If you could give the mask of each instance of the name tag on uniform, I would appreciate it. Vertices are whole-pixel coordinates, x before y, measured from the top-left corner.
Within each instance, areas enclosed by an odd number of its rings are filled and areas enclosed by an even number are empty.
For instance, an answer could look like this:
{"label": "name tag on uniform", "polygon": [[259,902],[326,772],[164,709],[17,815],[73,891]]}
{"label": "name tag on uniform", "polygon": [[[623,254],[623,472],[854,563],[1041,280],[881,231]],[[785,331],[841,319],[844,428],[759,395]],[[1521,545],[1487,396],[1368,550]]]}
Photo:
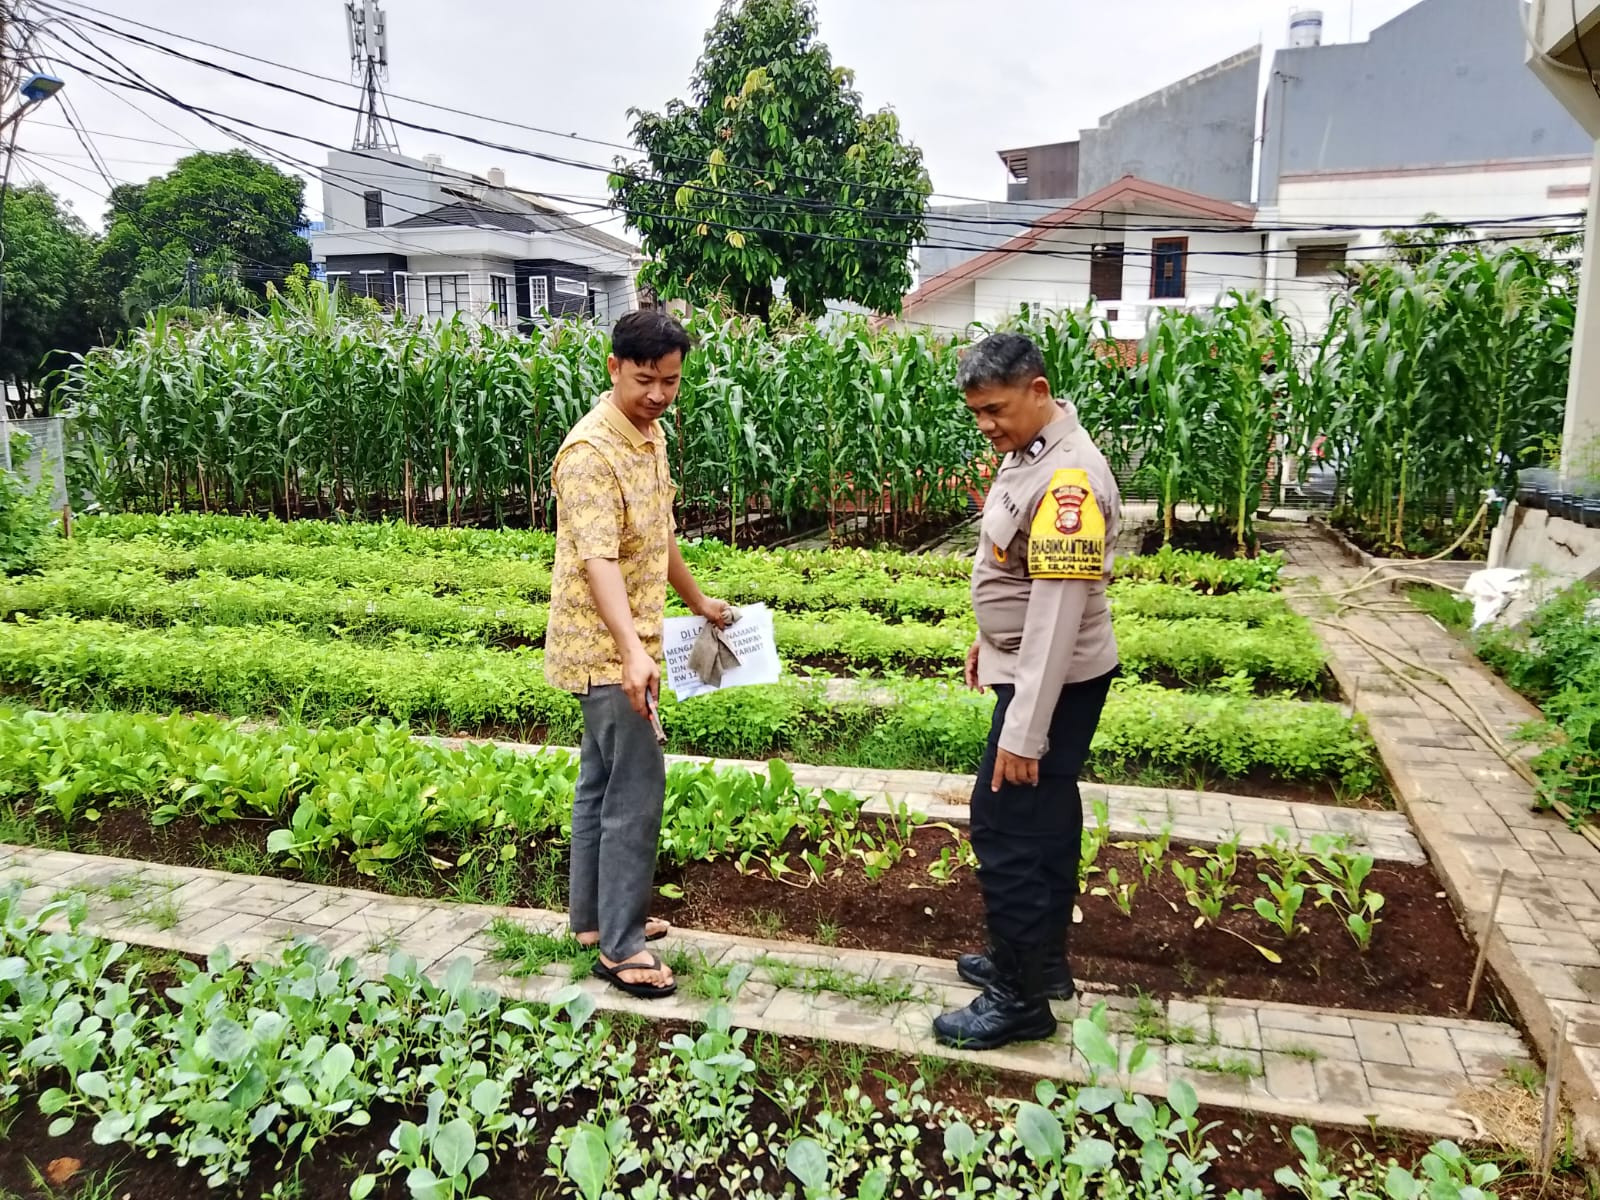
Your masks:
{"label": "name tag on uniform", "polygon": [[1029,539],[1028,570],[1034,579],[1102,579],[1104,570],[1106,522],[1085,470],[1076,467],[1056,470],[1032,521]]}

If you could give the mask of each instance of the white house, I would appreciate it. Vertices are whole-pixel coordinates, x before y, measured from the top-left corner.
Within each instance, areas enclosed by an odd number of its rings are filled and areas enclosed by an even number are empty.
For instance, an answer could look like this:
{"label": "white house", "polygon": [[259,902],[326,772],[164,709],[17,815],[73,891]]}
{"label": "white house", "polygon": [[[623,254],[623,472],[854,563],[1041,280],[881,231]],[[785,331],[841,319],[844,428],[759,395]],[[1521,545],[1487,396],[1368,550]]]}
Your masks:
{"label": "white house", "polygon": [[1300,324],[1309,337],[1319,337],[1327,325],[1329,289],[1339,284],[1338,267],[1386,255],[1385,229],[1414,227],[1426,219],[1464,225],[1489,246],[1555,232],[1572,233],[1582,225],[1577,215],[1587,207],[1591,157],[1556,156],[1387,169],[1288,172],[1279,177],[1276,205],[1260,207],[1257,218],[1267,242],[1265,295],[1278,302],[1280,310]]}
{"label": "white house", "polygon": [[444,166],[436,156],[418,160],[382,151],[332,151],[323,174],[324,228],[311,237],[313,258],[324,267],[328,280],[411,313],[443,319],[459,311],[481,321],[524,328],[551,317],[590,315],[607,324],[639,306],[635,278],[643,260],[638,246],[592,228],[535,193],[509,187],[497,169],[482,177]]}
{"label": "white house", "polygon": [[1023,303],[1047,309],[1082,309],[1089,305],[1110,323],[1112,337],[1128,341],[1144,336],[1151,312],[1166,307],[1208,307],[1233,290],[1260,292],[1265,282],[1262,235],[1254,228],[1255,209],[1128,176],[1047,215],[1017,237],[924,281],[905,298],[900,323],[960,334],[974,322],[990,323],[1016,313]]}

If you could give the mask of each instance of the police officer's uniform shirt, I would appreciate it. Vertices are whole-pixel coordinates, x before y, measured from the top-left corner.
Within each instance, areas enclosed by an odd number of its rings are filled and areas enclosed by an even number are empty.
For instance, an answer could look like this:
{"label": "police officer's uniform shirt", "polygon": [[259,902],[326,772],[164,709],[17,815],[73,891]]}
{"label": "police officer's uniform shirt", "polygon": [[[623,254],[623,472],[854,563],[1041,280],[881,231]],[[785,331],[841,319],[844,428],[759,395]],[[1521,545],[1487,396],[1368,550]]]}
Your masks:
{"label": "police officer's uniform shirt", "polygon": [[972,601],[979,629],[979,684],[1013,684],[1016,688],[998,741],[1001,748],[1024,758],[1040,759],[1048,747],[1048,729],[1063,686],[1104,676],[1118,664],[1106,591],[1120,514],[1120,493],[1108,463],[1082,427],[1071,403],[1057,401],[1059,415],[1028,446],[1005,455],[986,499],[972,577]]}

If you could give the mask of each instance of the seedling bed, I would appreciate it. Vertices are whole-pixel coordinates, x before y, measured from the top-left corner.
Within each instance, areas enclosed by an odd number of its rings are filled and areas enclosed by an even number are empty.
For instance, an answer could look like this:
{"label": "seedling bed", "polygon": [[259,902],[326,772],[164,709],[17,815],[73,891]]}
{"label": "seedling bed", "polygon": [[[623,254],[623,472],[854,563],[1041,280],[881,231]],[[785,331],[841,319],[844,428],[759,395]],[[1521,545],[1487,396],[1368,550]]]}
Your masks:
{"label": "seedling bed", "polygon": [[[199,1169],[178,1166],[168,1156],[146,1157],[122,1145],[100,1146],[76,1132],[52,1138],[36,1092],[20,1095],[0,1163],[0,1196],[29,1200],[57,1200],[86,1182],[114,1175],[112,1195],[177,1200],[214,1200],[220,1194],[269,1196],[289,1182],[298,1200],[347,1200],[356,1177],[374,1169],[392,1131],[401,1120],[424,1121],[425,1110],[377,1103],[366,1128],[339,1130],[286,1173],[278,1169],[270,1148],[259,1154],[236,1192],[208,1187]],[[818,1099],[805,1119],[839,1106],[839,1097],[852,1084],[881,1111],[887,1111],[889,1089],[905,1092],[919,1078],[926,1095],[976,1124],[995,1120],[989,1098],[1032,1099],[1035,1079],[942,1060],[913,1060],[853,1046],[763,1035],[746,1042],[745,1051],[759,1063],[747,1127],[788,1129],[792,1121],[762,1090],[787,1077],[807,1082]],[[1291,1122],[1244,1111],[1202,1106],[1195,1115],[1202,1126],[1215,1126],[1207,1140],[1221,1152],[1206,1174],[1218,1199],[1234,1189],[1259,1188],[1263,1200],[1304,1200],[1304,1194],[1275,1181],[1278,1170],[1303,1168],[1288,1135]],[[575,1089],[559,1107],[542,1111],[527,1147],[493,1158],[472,1195],[547,1200],[577,1192],[547,1173],[551,1134],[591,1117],[596,1097],[590,1089]],[[1414,1167],[1430,1149],[1429,1139],[1398,1132],[1313,1125],[1325,1165],[1359,1171],[1392,1160]],[[1537,1177],[1525,1172],[1502,1175],[1494,1189],[1501,1200],[1574,1200],[1584,1194],[1581,1177],[1563,1171],[1542,1188]],[[698,1036],[700,1028],[676,1022],[651,1022],[611,1016],[611,1039],[637,1042],[641,1068],[655,1048],[679,1035]],[[913,1153],[926,1177],[959,1193],[960,1176],[943,1162],[943,1129],[925,1122]],[[717,1189],[714,1170],[680,1179],[668,1195],[689,1197],[703,1183],[713,1198],[731,1194]],[[403,1175],[381,1181],[371,1194],[379,1200],[412,1200]],[[764,1162],[770,1191],[789,1180],[781,1160]],[[37,1186],[49,1171],[70,1169],[73,1174],[54,1191]],[[155,994],[176,982],[175,977],[147,976],[143,986]],[[635,1132],[654,1119],[646,1110],[630,1113]],[[531,1107],[525,1092],[508,1101],[511,1112]],[[1494,1157],[1482,1149],[1475,1157]]]}

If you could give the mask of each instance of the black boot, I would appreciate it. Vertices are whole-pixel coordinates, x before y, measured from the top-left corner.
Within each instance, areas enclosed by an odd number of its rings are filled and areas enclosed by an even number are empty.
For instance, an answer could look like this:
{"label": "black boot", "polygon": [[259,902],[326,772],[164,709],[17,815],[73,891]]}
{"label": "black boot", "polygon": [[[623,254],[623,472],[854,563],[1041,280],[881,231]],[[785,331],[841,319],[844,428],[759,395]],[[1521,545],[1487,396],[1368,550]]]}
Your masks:
{"label": "black boot", "polygon": [[991,936],[993,979],[982,994],[964,1009],[935,1018],[933,1025],[936,1038],[943,1044],[974,1050],[994,1049],[1014,1042],[1048,1038],[1058,1027],[1042,987],[1042,976],[1047,949],[1044,945],[1024,946]]}
{"label": "black boot", "polygon": [[[1042,966],[1042,985],[1045,996],[1050,999],[1069,1000],[1074,997],[1076,990],[1067,956],[1064,951],[1058,959],[1053,954]],[[994,967],[989,954],[965,954],[958,957],[956,968],[961,978],[974,986],[987,989],[994,978]],[[1063,937],[1051,944],[1065,944]]]}

